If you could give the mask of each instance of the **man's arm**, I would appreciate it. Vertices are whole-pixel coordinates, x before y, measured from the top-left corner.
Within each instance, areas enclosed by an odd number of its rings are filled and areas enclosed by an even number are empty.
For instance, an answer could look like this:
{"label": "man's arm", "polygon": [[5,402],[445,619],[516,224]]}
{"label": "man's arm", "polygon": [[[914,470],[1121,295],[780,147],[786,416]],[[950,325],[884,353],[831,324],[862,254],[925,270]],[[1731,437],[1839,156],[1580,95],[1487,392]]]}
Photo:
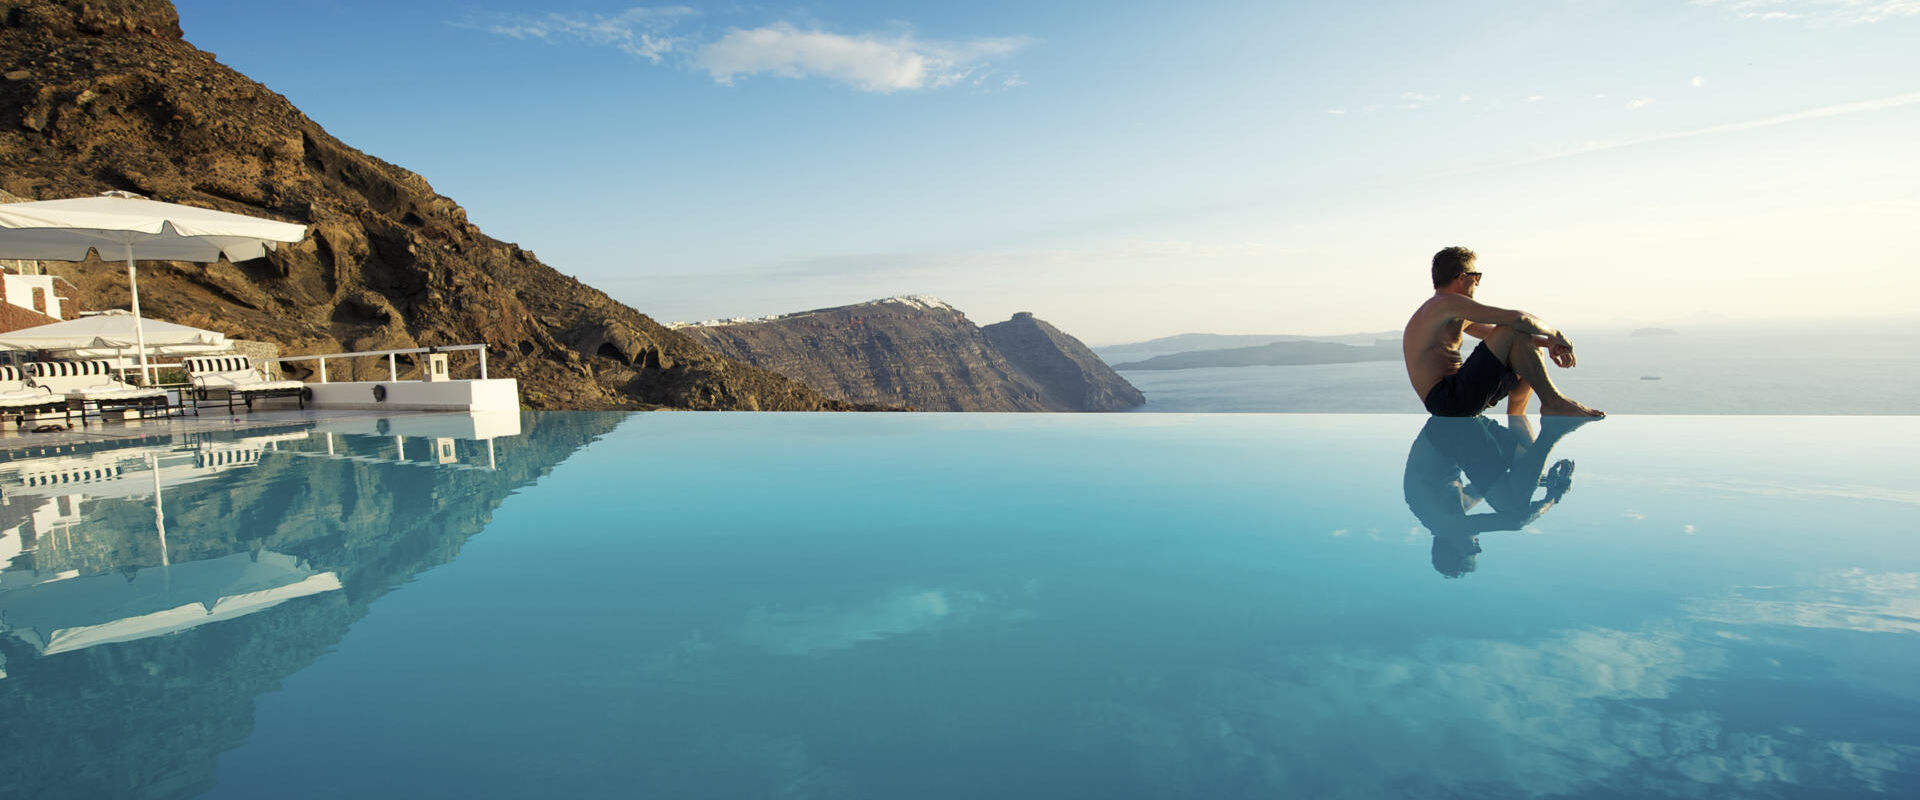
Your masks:
{"label": "man's arm", "polygon": [[1465,333],[1483,339],[1492,334],[1494,326],[1505,325],[1536,337],[1545,337],[1545,344],[1558,344],[1571,347],[1562,334],[1526,312],[1485,305],[1464,296],[1452,295],[1447,301],[1446,311],[1452,316],[1468,320]]}
{"label": "man's arm", "polygon": [[[1494,325],[1482,323],[1471,323],[1464,327],[1464,333],[1478,339],[1484,340],[1493,334],[1496,329]],[[1550,347],[1554,340],[1546,335],[1532,335],[1534,347]]]}
{"label": "man's arm", "polygon": [[1576,363],[1571,342],[1559,331],[1547,326],[1541,321],[1526,312],[1489,306],[1463,296],[1452,295],[1445,310],[1452,316],[1468,320],[1469,324],[1464,327],[1464,332],[1482,340],[1493,334],[1496,325],[1506,325],[1529,335],[1535,347],[1546,347],[1553,363],[1563,368],[1573,367]]}

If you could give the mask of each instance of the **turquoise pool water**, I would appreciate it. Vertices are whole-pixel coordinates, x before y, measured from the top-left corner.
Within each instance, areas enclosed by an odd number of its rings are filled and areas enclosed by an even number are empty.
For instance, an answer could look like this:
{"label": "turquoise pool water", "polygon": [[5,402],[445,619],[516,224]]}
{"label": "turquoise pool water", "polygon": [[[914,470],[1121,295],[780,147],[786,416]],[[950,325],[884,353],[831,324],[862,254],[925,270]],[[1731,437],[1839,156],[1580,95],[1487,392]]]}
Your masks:
{"label": "turquoise pool water", "polygon": [[1910,797],[1920,793],[1920,479],[1920,418],[1620,417],[1573,429],[1535,426],[1533,443],[1498,421],[1444,425],[1402,415],[789,415],[549,413],[524,416],[517,434],[478,440],[480,428],[282,429],[0,459],[0,753],[0,797],[862,797]]}

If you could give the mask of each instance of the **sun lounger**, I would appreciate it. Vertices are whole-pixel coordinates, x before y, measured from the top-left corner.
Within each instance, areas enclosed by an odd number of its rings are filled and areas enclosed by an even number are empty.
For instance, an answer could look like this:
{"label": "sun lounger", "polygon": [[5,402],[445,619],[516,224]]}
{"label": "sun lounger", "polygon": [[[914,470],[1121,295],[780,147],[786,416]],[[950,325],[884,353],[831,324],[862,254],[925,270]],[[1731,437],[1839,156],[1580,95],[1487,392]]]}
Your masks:
{"label": "sun lounger", "polygon": [[110,410],[166,410],[169,406],[166,390],[138,387],[123,382],[115,373],[111,362],[103,360],[69,362],[32,362],[28,364],[30,386],[63,397],[80,412],[83,424],[88,413],[103,414]]}
{"label": "sun lounger", "polygon": [[56,394],[46,388],[31,385],[23,379],[19,368],[12,366],[0,366],[0,416],[12,416],[17,427],[24,427],[28,416],[60,411],[70,423],[71,417],[69,401],[64,394]]}
{"label": "sun lounger", "polygon": [[114,373],[111,362],[104,360],[66,362],[32,362],[28,365],[33,385],[64,396],[78,406],[83,426],[88,413],[104,414],[111,410],[166,411],[170,407],[165,389],[136,387],[123,382]]}
{"label": "sun lounger", "polygon": [[310,393],[303,382],[291,380],[269,381],[257,371],[249,358],[244,356],[221,356],[217,357],[197,357],[184,359],[183,364],[198,401],[215,396],[224,396],[230,412],[236,399],[242,400],[250,411],[255,399],[271,397],[295,397],[299,399],[301,409]]}

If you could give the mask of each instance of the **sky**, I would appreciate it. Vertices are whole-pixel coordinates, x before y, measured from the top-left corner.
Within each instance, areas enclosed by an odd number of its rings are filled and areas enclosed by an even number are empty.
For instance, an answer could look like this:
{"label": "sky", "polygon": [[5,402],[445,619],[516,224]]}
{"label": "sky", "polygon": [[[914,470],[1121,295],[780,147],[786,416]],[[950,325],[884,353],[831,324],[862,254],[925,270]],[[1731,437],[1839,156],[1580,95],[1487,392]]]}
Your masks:
{"label": "sky", "polygon": [[906,294],[937,295],[984,325],[1027,310],[1096,346],[1187,332],[1330,334],[1397,329],[1432,289],[1426,270],[1434,250],[1462,244],[1480,253],[1480,301],[1531,312],[1562,328],[1913,314],[1920,295],[1920,3],[1913,0],[1639,0],[1284,3],[1246,2],[696,3],[677,7],[575,0],[545,3],[176,0],[187,40],[283,95],[347,144],[422,175],[482,229],[664,322],[764,316]]}

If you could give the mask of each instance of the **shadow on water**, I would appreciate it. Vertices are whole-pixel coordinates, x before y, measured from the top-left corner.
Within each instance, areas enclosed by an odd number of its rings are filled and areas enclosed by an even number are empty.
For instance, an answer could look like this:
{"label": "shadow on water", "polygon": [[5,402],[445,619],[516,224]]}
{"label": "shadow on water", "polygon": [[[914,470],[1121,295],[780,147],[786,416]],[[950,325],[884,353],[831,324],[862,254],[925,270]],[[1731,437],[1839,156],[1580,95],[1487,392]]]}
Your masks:
{"label": "shadow on water", "polygon": [[1430,418],[1409,449],[1403,480],[1404,501],[1433,536],[1432,563],[1435,570],[1447,578],[1459,578],[1476,570],[1481,533],[1521,530],[1551,509],[1571,488],[1575,462],[1565,459],[1549,464],[1552,450],[1562,437],[1594,418],[1543,417],[1537,436],[1530,418],[1513,415],[1505,427],[1484,416],[1468,418]]}
{"label": "shadow on water", "polygon": [[242,743],[252,731],[255,699],[335,647],[374,600],[422,571],[453,560],[467,539],[485,528],[504,497],[537,481],[577,450],[616,427],[624,415],[578,413],[483,419],[453,415],[314,424],[134,442],[135,447],[88,444],[34,457],[0,459],[0,743],[0,797],[174,798],[192,796],[211,786],[219,754]]}

